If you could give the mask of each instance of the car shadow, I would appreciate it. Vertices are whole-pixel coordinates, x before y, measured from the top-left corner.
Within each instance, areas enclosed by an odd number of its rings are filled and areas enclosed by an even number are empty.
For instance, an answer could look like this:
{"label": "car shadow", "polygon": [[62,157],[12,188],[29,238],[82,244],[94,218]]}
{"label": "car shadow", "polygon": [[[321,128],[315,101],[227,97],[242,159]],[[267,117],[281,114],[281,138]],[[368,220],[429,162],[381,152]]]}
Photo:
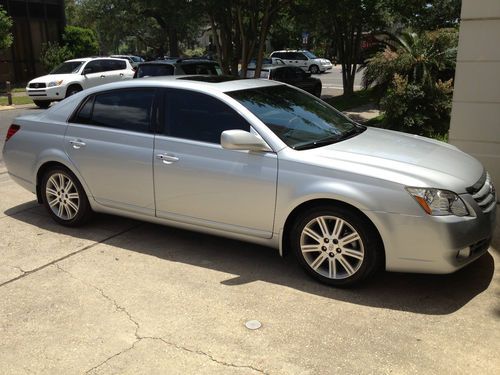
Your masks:
{"label": "car shadow", "polygon": [[[380,272],[364,284],[350,289],[333,288],[319,283],[307,276],[291,256],[283,258],[273,249],[252,244],[160,225],[137,222],[109,215],[95,215],[93,219],[86,227],[76,229],[55,225],[51,218],[46,214],[47,220],[40,221],[39,214],[45,215],[44,208],[40,206],[23,211],[35,212],[38,219],[31,215],[20,215],[18,206],[5,211],[6,215],[45,230],[79,238],[86,237],[84,233],[92,233],[92,228],[99,228],[113,222],[134,223],[138,227],[121,235],[109,239],[106,244],[173,262],[178,262],[219,271],[238,276],[222,281],[223,285],[234,286],[259,281],[281,285],[336,301],[421,314],[438,315],[450,314],[460,309],[489,286],[494,275],[494,258],[488,253],[456,273],[448,275],[433,275]],[[496,248],[500,247],[500,243],[493,243]]]}

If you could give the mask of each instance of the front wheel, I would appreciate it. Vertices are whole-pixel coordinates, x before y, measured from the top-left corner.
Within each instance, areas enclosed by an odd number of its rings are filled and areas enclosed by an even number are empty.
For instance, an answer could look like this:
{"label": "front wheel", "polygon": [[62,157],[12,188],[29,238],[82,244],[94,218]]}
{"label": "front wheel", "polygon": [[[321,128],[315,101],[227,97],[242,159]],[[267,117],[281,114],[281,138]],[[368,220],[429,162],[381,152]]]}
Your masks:
{"label": "front wheel", "polygon": [[311,65],[309,69],[312,74],[318,74],[320,71],[318,66],[316,65]]}
{"label": "front wheel", "polygon": [[324,283],[335,286],[349,286],[360,282],[374,273],[379,263],[381,248],[377,235],[367,219],[349,209],[342,207],[331,206],[329,207],[308,209],[295,223],[290,235],[291,244],[298,261],[307,273],[316,279]]}
{"label": "front wheel", "polygon": [[49,107],[51,102],[49,101],[34,100],[34,104],[38,106],[39,108],[46,109]]}
{"label": "front wheel", "polygon": [[45,174],[42,181],[42,187],[43,201],[46,208],[49,213],[55,221],[63,225],[73,227],[82,225],[88,220],[92,212],[85,192],[75,175],[65,168],[60,167],[49,170]]}

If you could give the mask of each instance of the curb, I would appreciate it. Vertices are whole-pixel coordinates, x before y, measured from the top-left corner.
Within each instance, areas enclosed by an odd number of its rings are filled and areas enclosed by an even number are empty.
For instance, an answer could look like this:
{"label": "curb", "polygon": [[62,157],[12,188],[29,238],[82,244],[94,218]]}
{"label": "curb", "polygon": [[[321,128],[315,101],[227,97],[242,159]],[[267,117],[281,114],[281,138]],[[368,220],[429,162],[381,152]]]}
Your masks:
{"label": "curb", "polygon": [[3,106],[0,106],[0,111],[5,111],[19,109],[26,109],[33,108],[33,109],[37,108],[37,106],[33,104],[23,104],[21,105]]}

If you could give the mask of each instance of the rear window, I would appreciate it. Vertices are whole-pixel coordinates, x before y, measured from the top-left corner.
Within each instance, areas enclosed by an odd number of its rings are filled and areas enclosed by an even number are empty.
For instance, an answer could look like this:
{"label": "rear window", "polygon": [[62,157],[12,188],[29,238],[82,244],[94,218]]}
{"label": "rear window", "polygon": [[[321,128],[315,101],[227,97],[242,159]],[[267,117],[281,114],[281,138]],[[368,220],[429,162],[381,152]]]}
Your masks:
{"label": "rear window", "polygon": [[145,77],[158,76],[168,76],[174,74],[174,69],[173,65],[167,64],[146,64],[138,67],[137,78]]}
{"label": "rear window", "polygon": [[195,63],[191,63],[189,64],[181,64],[180,67],[185,74],[194,75],[222,75],[222,71],[218,64]]}

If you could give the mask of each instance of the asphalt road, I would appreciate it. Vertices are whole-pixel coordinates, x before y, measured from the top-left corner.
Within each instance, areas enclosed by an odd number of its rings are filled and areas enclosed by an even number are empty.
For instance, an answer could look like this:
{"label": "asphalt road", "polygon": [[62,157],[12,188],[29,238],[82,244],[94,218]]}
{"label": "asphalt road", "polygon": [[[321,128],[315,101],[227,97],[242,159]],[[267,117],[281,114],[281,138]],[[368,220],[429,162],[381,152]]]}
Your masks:
{"label": "asphalt road", "polygon": [[[330,71],[320,74],[314,75],[312,76],[321,79],[323,88],[322,95],[336,96],[342,94],[343,90],[342,76],[340,64],[333,67]],[[362,88],[361,81],[362,83],[362,72],[357,72],[355,76],[355,82],[354,89],[358,90]]]}

